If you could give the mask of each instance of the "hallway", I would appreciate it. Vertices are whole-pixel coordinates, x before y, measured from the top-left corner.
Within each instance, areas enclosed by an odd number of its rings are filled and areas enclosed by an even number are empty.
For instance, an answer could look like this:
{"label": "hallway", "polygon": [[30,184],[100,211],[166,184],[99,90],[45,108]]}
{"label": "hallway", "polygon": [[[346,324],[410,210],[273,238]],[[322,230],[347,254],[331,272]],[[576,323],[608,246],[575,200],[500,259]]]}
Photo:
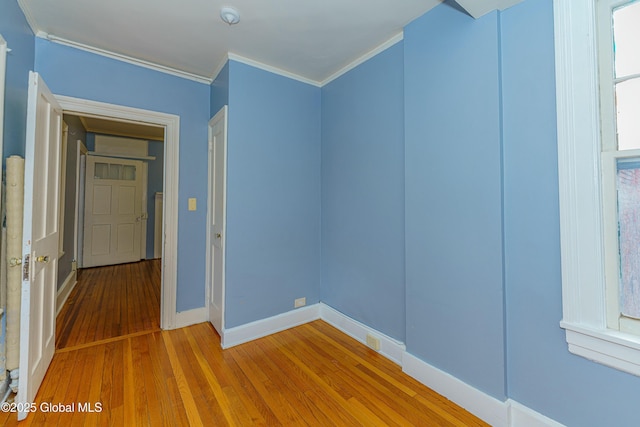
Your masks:
{"label": "hallway", "polygon": [[137,333],[160,331],[161,258],[134,263],[92,268],[80,270],[77,284],[57,317],[56,324],[56,349],[66,349]]}

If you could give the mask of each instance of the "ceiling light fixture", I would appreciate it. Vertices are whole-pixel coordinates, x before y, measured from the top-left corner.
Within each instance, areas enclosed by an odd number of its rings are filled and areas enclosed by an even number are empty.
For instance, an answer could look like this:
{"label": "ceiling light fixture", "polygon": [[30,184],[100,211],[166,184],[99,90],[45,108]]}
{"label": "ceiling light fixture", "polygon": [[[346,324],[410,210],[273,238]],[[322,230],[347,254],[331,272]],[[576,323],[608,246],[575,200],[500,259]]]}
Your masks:
{"label": "ceiling light fixture", "polygon": [[220,12],[220,16],[222,20],[223,21],[229,25],[233,25],[238,23],[240,19],[239,13],[236,9],[229,7],[223,7]]}

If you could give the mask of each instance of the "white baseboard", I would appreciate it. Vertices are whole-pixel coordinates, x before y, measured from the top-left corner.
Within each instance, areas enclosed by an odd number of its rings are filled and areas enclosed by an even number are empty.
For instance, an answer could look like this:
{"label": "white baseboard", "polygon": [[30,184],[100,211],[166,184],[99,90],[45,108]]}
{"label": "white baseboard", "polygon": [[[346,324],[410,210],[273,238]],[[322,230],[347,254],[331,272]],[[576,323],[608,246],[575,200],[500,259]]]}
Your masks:
{"label": "white baseboard", "polygon": [[380,339],[380,353],[392,361],[402,366],[404,372],[475,415],[495,427],[564,427],[560,424],[511,399],[503,402],[473,387],[453,376],[436,368],[406,352],[405,344],[396,340],[353,319],[325,304],[320,303],[320,318],[360,342],[366,343],[366,337],[369,333]]}
{"label": "white baseboard", "polygon": [[527,427],[564,427],[564,425],[533,410],[513,400],[509,399],[507,403],[509,406],[509,416],[510,426],[518,427],[522,426]]}
{"label": "white baseboard", "polygon": [[176,329],[201,323],[208,321],[209,314],[207,307],[200,307],[202,308],[193,309],[181,312],[177,312],[175,318],[175,329]]}
{"label": "white baseboard", "polygon": [[316,320],[320,318],[320,304],[316,304],[300,308],[275,316],[236,327],[224,330],[221,339],[221,345],[223,349],[228,348],[285,330],[300,325]]}
{"label": "white baseboard", "polygon": [[320,318],[331,325],[360,342],[366,344],[366,338],[369,333],[380,340],[380,348],[379,353],[399,365],[402,365],[403,356],[406,350],[404,343],[396,340],[353,319],[347,316],[324,303],[320,303]]}
{"label": "white baseboard", "polygon": [[[353,319],[323,303],[293,310],[282,314],[229,329],[224,330],[221,339],[221,348],[228,348],[319,319],[328,323],[360,342],[365,343],[367,334],[371,334],[380,339],[380,353],[392,361],[400,365],[405,373],[467,410],[479,418],[495,427],[563,427],[561,424],[511,399],[503,402],[475,388],[470,385],[406,352],[405,344],[400,342]],[[205,310],[204,319],[194,323],[206,321],[208,314]]]}
{"label": "white baseboard", "polygon": [[423,384],[477,416],[494,427],[508,427],[508,405],[471,386],[455,377],[434,367],[409,353],[405,353],[403,359],[403,371]]}
{"label": "white baseboard", "polygon": [[77,283],[77,270],[75,271],[71,271],[69,275],[68,275],[60,289],[58,290],[56,298],[56,316],[60,312],[71,292],[75,287]]}

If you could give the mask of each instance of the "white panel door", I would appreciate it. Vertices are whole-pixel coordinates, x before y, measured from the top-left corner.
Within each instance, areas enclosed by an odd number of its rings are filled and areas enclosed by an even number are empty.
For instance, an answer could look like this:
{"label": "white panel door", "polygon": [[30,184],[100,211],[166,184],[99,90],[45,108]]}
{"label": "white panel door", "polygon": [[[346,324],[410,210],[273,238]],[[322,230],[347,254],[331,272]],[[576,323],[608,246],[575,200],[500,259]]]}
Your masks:
{"label": "white panel door", "polygon": [[[55,348],[55,311],[59,240],[59,203],[62,118],[62,109],[37,73],[31,72],[29,78],[25,156],[25,177],[23,243],[23,272],[20,337],[20,366],[19,389],[16,399],[19,409],[25,409],[25,404],[34,402],[35,396],[52,359]],[[29,412],[20,411],[17,419],[24,419]]]}
{"label": "white panel door", "polygon": [[208,211],[207,218],[208,222],[207,249],[207,275],[209,283],[208,295],[209,295],[209,320],[222,337],[224,325],[225,263],[226,183],[226,173],[227,107],[225,106],[212,118],[209,124],[208,195]]}
{"label": "white panel door", "polygon": [[83,267],[89,267],[134,262],[141,260],[140,256],[142,213],[142,181],[143,170],[141,161],[88,155],[86,163],[84,231],[83,258]]}

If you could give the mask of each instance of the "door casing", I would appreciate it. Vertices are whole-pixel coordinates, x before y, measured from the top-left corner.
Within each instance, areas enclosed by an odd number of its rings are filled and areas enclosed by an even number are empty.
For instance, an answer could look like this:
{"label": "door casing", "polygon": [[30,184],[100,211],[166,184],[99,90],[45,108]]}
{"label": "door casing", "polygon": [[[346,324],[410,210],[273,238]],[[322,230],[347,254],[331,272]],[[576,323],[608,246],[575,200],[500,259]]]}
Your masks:
{"label": "door casing", "polygon": [[[227,114],[228,108],[225,104],[209,122],[208,161],[208,201],[207,208],[206,261],[206,296],[209,320],[223,339],[224,335],[225,279],[226,229],[226,202],[227,138]],[[216,191],[215,184],[217,180],[221,180],[221,191]],[[216,206],[220,206],[222,211],[217,214],[222,217],[216,219]],[[221,136],[220,141],[215,138],[216,130],[220,130]],[[221,154],[220,162],[216,162],[216,153]],[[219,306],[214,303],[214,298],[219,298]],[[213,267],[218,264],[218,271]],[[220,258],[216,262],[216,256]],[[215,236],[219,233],[220,237]]]}
{"label": "door casing", "polygon": [[140,122],[165,127],[164,158],[164,181],[163,185],[165,201],[163,215],[163,235],[161,309],[160,325],[162,329],[174,329],[178,326],[176,320],[177,258],[178,204],[179,152],[179,140],[180,117],[176,115],[76,98],[58,95],[54,95],[65,113],[80,116],[96,117],[128,122]]}

